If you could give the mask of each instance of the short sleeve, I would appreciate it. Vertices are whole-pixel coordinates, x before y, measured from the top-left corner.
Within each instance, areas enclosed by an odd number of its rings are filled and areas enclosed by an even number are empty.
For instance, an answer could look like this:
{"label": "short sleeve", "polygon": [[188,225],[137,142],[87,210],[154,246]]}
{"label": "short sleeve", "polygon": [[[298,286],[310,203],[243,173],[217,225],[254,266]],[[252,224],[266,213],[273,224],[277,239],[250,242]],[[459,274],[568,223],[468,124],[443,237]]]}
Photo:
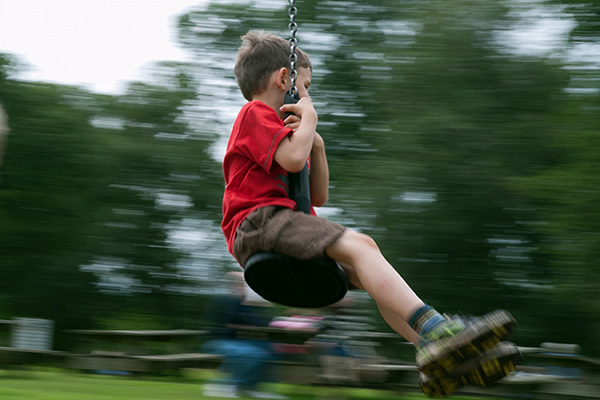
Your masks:
{"label": "short sleeve", "polygon": [[238,137],[238,147],[245,156],[252,160],[258,165],[266,171],[270,172],[274,159],[274,155],[280,142],[286,137],[292,133],[292,129],[284,127],[283,122],[272,108],[260,102],[256,102],[248,110],[242,122],[240,132],[244,132],[243,136]]}

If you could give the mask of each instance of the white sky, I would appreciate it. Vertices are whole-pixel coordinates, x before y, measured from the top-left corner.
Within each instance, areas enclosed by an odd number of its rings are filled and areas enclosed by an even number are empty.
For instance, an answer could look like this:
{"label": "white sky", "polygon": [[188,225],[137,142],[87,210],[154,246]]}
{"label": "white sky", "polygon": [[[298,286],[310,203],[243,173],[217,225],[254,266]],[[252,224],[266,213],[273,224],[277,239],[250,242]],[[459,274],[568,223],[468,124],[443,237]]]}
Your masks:
{"label": "white sky", "polygon": [[[127,80],[137,79],[145,80],[144,69],[151,61],[186,60],[186,53],[178,49],[174,40],[176,17],[190,8],[208,0],[0,0],[0,52],[14,54],[30,65],[30,70],[18,78],[82,85],[93,91],[118,94],[124,89]],[[559,8],[546,5],[541,1],[511,0],[515,25],[506,30],[498,32],[497,41],[513,53],[547,56],[559,50],[567,50],[571,60],[591,62],[597,69],[600,64],[600,43],[585,47],[565,48],[567,34],[576,26],[572,16],[566,15]]]}
{"label": "white sky", "polygon": [[21,78],[82,85],[94,91],[106,93],[121,93],[126,80],[143,79],[143,66],[152,61],[173,60],[185,60],[187,55],[175,46],[176,16],[205,0],[0,0],[0,52],[14,54],[31,66],[30,71]]}

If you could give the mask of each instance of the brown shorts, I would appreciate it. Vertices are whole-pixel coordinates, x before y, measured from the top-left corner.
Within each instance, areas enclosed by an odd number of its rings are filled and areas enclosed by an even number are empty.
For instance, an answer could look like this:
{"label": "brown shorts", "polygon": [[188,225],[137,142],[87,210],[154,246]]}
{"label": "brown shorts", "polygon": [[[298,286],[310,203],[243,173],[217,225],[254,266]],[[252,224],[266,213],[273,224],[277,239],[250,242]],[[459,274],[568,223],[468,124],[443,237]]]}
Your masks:
{"label": "brown shorts", "polygon": [[250,256],[261,251],[270,251],[284,254],[304,260],[324,256],[326,248],[342,235],[346,228],[336,223],[298,211],[294,211],[288,208],[275,206],[267,206],[255,210],[241,223],[236,232],[236,237],[234,243],[234,255],[243,267]]}

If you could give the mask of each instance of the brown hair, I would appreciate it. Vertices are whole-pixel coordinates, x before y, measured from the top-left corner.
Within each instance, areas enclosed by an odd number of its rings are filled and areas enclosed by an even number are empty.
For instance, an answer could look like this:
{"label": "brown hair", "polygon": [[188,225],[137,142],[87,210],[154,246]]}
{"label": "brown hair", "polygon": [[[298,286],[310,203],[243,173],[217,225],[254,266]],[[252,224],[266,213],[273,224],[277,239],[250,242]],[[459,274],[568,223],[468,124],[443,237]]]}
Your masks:
{"label": "brown hair", "polygon": [[[247,100],[252,100],[253,96],[267,89],[268,79],[274,71],[284,67],[290,69],[290,59],[289,61],[290,50],[289,43],[282,38],[272,34],[260,31],[250,31],[242,37],[242,44],[238,52],[234,70],[238,85],[242,93]],[[308,56],[297,47],[295,50],[297,57],[296,68],[302,67],[312,69],[312,65]]]}

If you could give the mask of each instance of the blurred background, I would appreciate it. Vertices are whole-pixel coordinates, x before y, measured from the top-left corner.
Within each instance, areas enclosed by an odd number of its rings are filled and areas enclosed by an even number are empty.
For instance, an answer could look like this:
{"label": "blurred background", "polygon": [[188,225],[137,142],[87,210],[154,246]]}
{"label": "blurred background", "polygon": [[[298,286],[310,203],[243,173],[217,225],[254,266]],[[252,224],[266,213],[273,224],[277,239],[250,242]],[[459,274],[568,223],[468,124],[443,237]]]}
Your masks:
{"label": "blurred background", "polygon": [[[373,236],[389,260],[425,301],[444,312],[485,313],[497,308],[508,308],[520,323],[515,342],[525,347],[547,342],[578,343],[585,355],[600,356],[600,209],[600,62],[599,3],[573,0],[387,1],[298,0],[298,45],[311,56],[314,66],[311,95],[319,114],[319,131],[327,145],[331,174],[330,202],[318,214]],[[36,80],[26,59],[13,52],[0,52],[0,97],[11,132],[2,136],[4,151],[0,173],[0,319],[24,317],[54,320],[56,328],[55,349],[68,348],[65,329],[149,329],[198,328],[200,313],[209,296],[225,291],[224,273],[238,268],[227,251],[220,227],[223,181],[220,163],[234,118],[244,103],[232,72],[240,36],[250,29],[266,30],[288,38],[288,1],[203,1],[182,10],[170,19],[171,33],[184,57],[147,64],[142,79],[131,80],[112,93],[89,86]],[[97,35],[115,41],[109,24],[97,28]],[[26,34],[43,41],[45,31],[34,27]],[[145,8],[140,4],[138,17],[143,21]],[[373,301],[362,306],[376,310]],[[390,330],[378,319],[381,331]]]}

